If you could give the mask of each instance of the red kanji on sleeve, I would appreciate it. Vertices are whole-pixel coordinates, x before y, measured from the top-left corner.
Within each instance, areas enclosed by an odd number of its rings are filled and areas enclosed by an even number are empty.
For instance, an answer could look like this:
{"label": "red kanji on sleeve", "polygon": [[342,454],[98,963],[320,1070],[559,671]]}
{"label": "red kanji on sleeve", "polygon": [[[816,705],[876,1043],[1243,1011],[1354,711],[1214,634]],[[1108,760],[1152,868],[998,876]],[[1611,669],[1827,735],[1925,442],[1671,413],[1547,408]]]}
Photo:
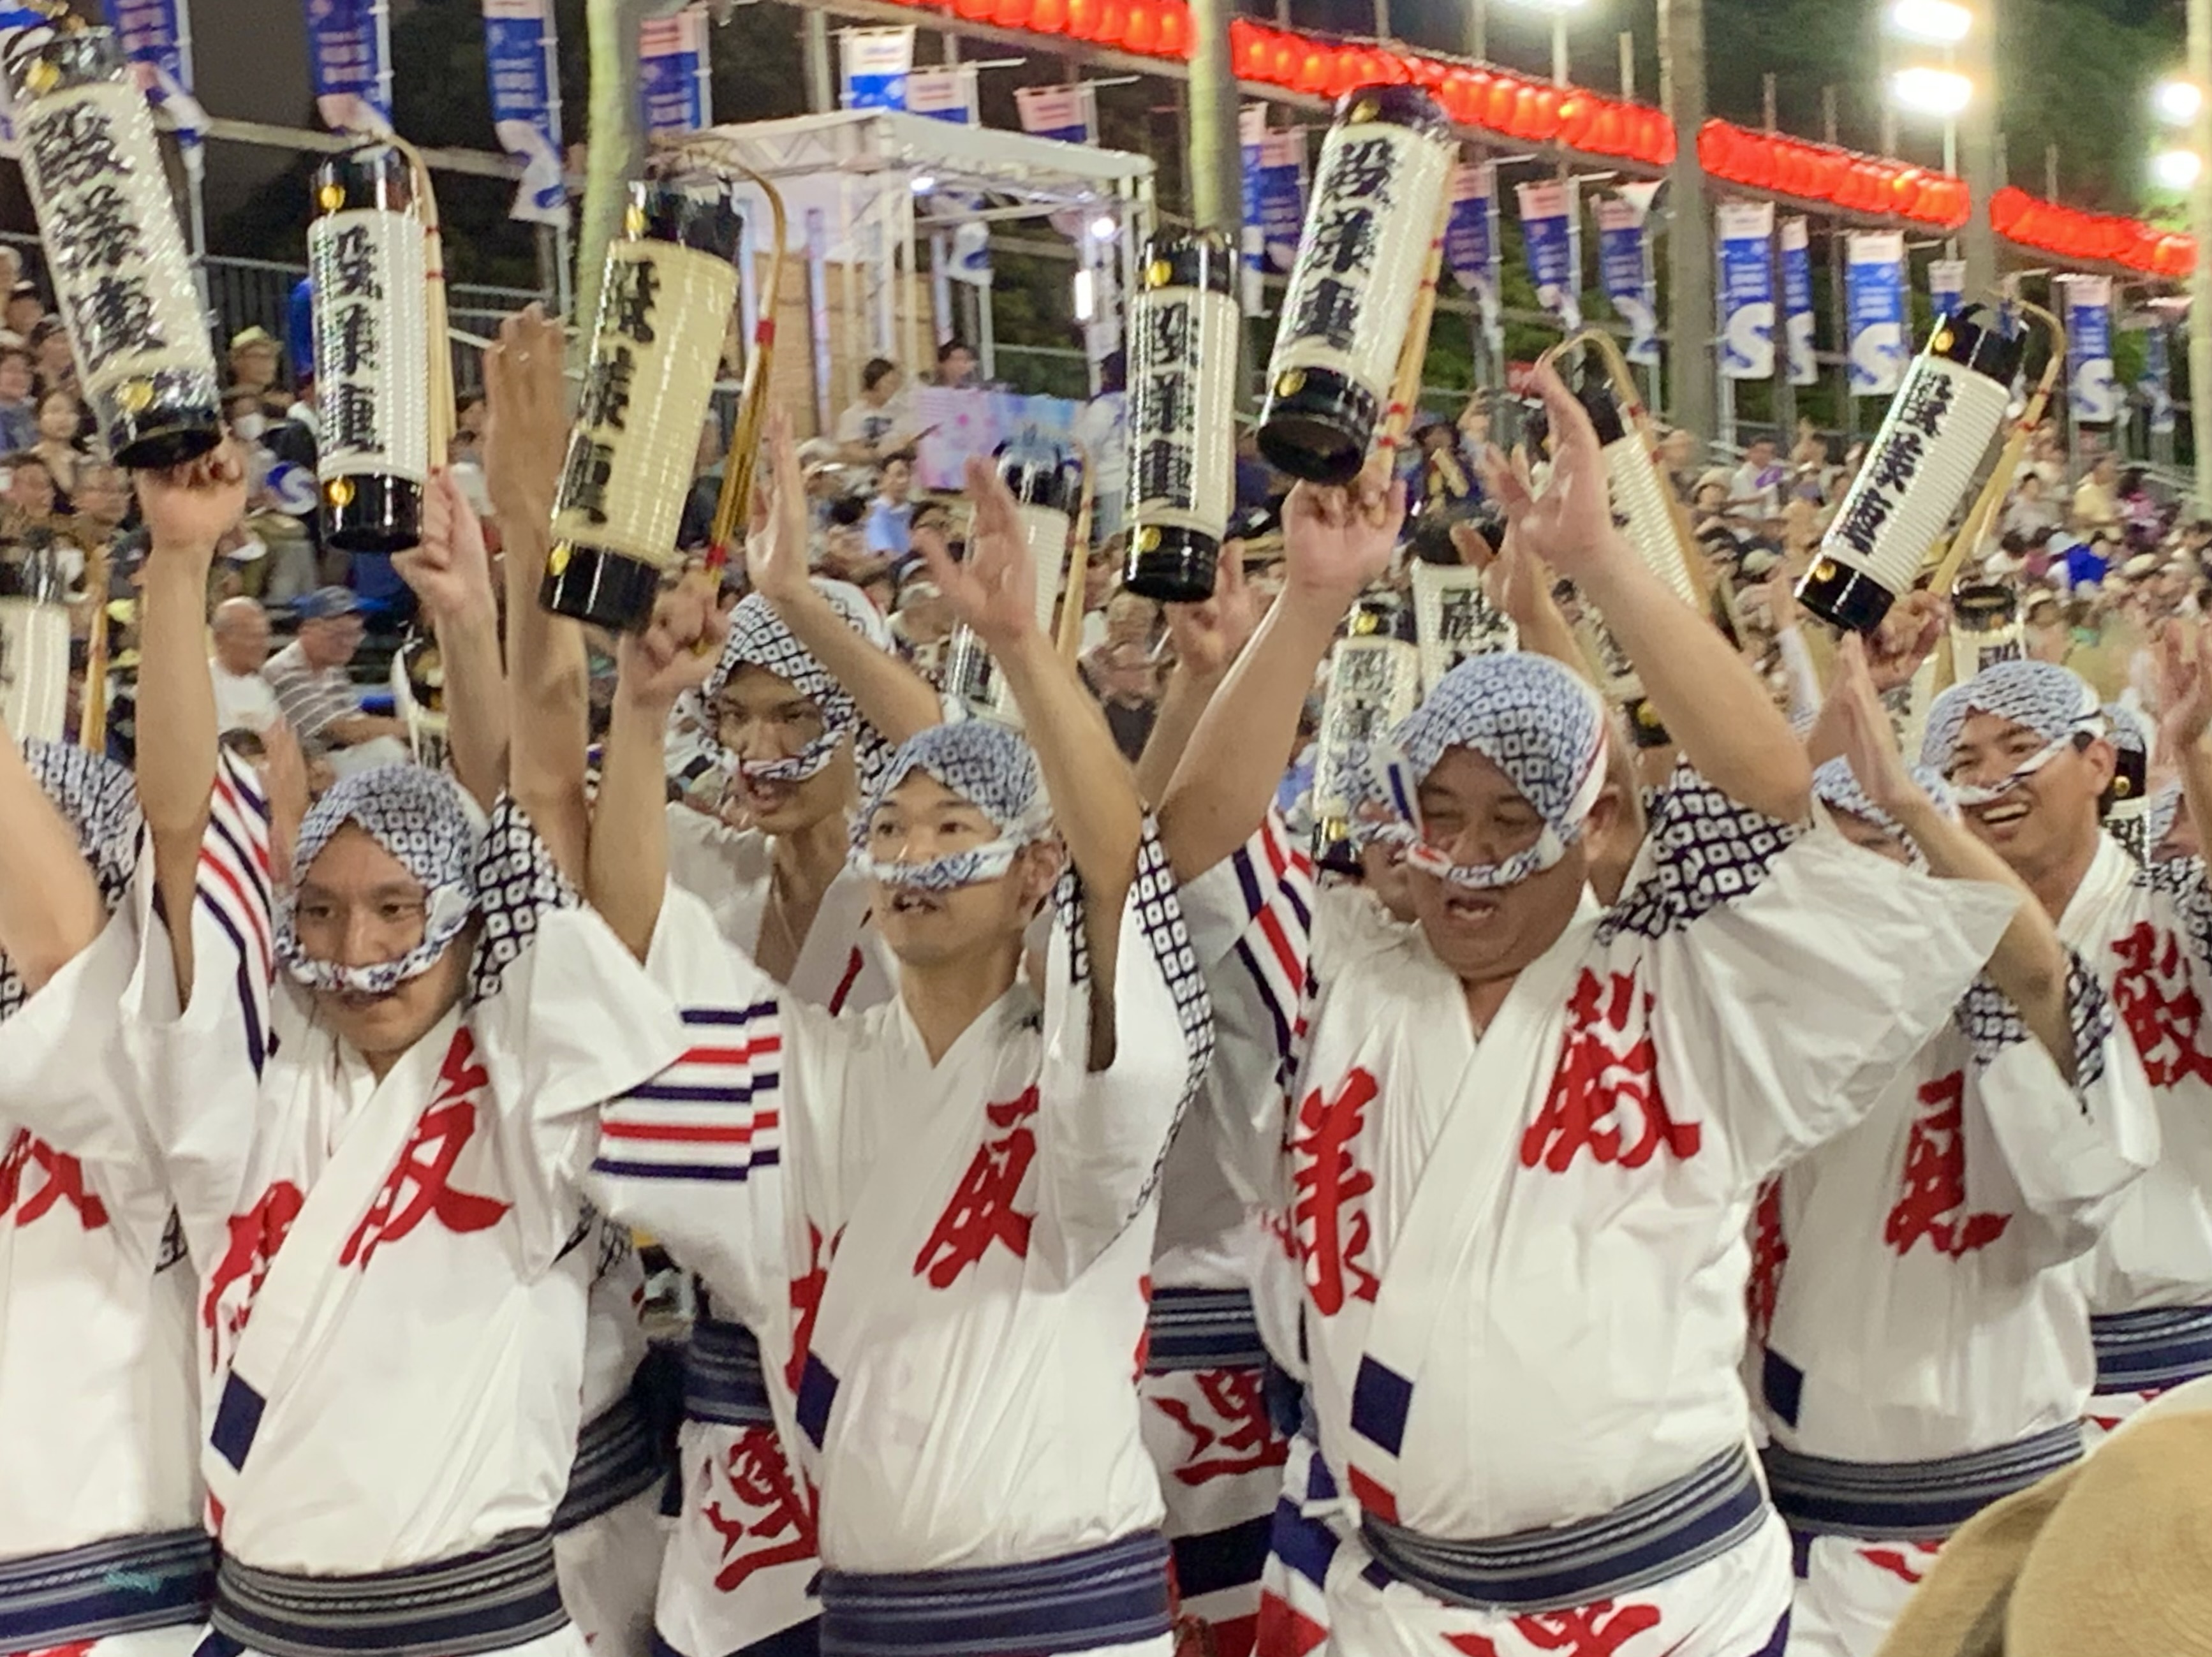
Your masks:
{"label": "red kanji on sleeve", "polygon": [[1316,1088],[1299,1107],[1292,1144],[1293,1174],[1291,1224],[1304,1260],[1306,1286],[1316,1309],[1325,1316],[1335,1315],[1346,1303],[1348,1276],[1351,1296],[1372,1302],[1376,1299],[1380,1281],[1366,1263],[1373,1230],[1364,1200],[1376,1183],[1372,1174],[1358,1167],[1353,1149],[1364,1126],[1364,1110],[1379,1094],[1376,1078],[1364,1068],[1353,1067],[1333,1100]]}
{"label": "red kanji on sleeve", "polygon": [[1790,1252],[1784,1232],[1779,1176],[1770,1178],[1761,1189],[1752,1222],[1752,1265],[1747,1293],[1748,1320],[1753,1338],[1764,1342],[1770,1332]]}
{"label": "red kanji on sleeve", "polygon": [[2204,1006],[2191,983],[2187,962],[2178,938],[2145,921],[2113,943],[2118,964],[2111,998],[2141,1058],[2147,1077],[2154,1087],[2170,1087],[2190,1079],[2212,1082],[2212,1058],[2197,1047]]}
{"label": "red kanji on sleeve", "polygon": [[813,1518],[784,1460],[772,1428],[758,1426],[745,1429],[717,1470],[731,1502],[726,1506],[720,1499],[706,1502],[702,1513],[709,1526],[723,1538],[722,1563],[714,1579],[717,1590],[730,1593],[757,1571],[812,1558],[817,1551]]}
{"label": "red kanji on sleeve", "polygon": [[1901,1194],[1887,1217],[1883,1236],[1900,1259],[1924,1236],[1939,1253],[1957,1259],[1995,1242],[2008,1227],[2010,1215],[1962,1212],[1967,1203],[1963,1122],[1964,1072],[1954,1071],[1923,1084],[1917,1091],[1918,1110],[1911,1125],[1904,1162]]}
{"label": "red kanji on sleeve", "polygon": [[447,1181],[477,1128],[477,1094],[489,1083],[488,1072],[475,1061],[473,1035],[465,1028],[457,1033],[441,1069],[437,1094],[422,1115],[385,1185],[341,1252],[340,1265],[366,1266],[381,1245],[403,1240],[431,1217],[450,1232],[465,1234],[488,1229],[509,1212],[511,1204],[451,1187]]}
{"label": "red kanji on sleeve", "polygon": [[1026,1259],[1035,1215],[1019,1212],[1013,1205],[1036,1152],[1035,1135],[1026,1123],[1039,1109],[1039,1092],[1034,1084],[1014,1101],[987,1107],[990,1125],[1005,1132],[979,1148],[955,1193],[915,1259],[914,1272],[938,1290],[949,1288],[966,1269],[980,1261],[993,1242],[1001,1243],[1016,1257]]}
{"label": "red kanji on sleeve", "polygon": [[[14,1213],[16,1228],[26,1229],[65,1201],[76,1212],[81,1230],[88,1232],[105,1228],[110,1219],[101,1200],[86,1189],[84,1170],[79,1159],[60,1152],[24,1130],[18,1130],[0,1160],[0,1218]],[[26,1174],[34,1168],[45,1175],[37,1190],[26,1192]]]}
{"label": "red kanji on sleeve", "polygon": [[1289,1442],[1277,1434],[1267,1411],[1261,1371],[1243,1367],[1192,1372],[1205,1413],[1181,1397],[1155,1395],[1149,1401],[1190,1436],[1191,1443],[1173,1473],[1179,1484],[1196,1487],[1221,1478],[1239,1476],[1283,1466],[1288,1458]]}
{"label": "red kanji on sleeve", "polygon": [[[210,1274],[202,1308],[202,1320],[210,1338],[210,1372],[222,1369],[225,1345],[244,1330],[249,1319],[254,1298],[265,1278],[271,1260],[285,1240],[303,1205],[303,1194],[298,1185],[283,1181],[273,1182],[247,1211],[228,1219],[226,1253]],[[241,1281],[246,1284],[246,1294],[227,1311],[222,1305],[228,1290]]]}
{"label": "red kanji on sleeve", "polygon": [[1520,1156],[1523,1167],[1564,1174],[1585,1148],[1600,1162],[1634,1169],[1645,1165],[1662,1144],[1674,1158],[1686,1161],[1697,1154],[1701,1143],[1701,1125],[1674,1121],[1660,1090],[1655,1046],[1650,1030],[1652,996],[1639,991],[1635,973],[1611,974],[1608,986],[1585,968],[1571,997],[1561,1058],[1542,1107],[1524,1133]]}

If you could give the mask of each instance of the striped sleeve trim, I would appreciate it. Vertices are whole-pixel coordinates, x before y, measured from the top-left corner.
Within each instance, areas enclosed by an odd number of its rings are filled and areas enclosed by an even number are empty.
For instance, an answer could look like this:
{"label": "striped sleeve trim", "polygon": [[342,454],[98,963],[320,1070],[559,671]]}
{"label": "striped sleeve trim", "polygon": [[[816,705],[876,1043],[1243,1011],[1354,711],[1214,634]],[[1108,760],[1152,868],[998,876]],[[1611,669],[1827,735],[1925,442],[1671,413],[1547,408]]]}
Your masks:
{"label": "striped sleeve trim", "polygon": [[258,1076],[268,1059],[271,994],[276,967],[273,945],[274,902],[270,849],[270,808],[250,768],[225,751],[220,755],[211,796],[209,823],[201,847],[196,890],[198,910],[226,937],[234,955],[235,991],[243,1020],[248,1061]]}
{"label": "striped sleeve trim", "polygon": [[1279,814],[1271,811],[1259,830],[1231,858],[1244,901],[1247,924],[1233,951],[1255,987],[1273,1028],[1279,1064],[1287,1075],[1300,1036],[1303,1005],[1309,985],[1316,890],[1312,859],[1293,842]]}
{"label": "striped sleeve trim", "polygon": [[776,1166],[782,1154],[781,1079],[782,1035],[779,1005],[773,998],[744,1008],[693,1006],[681,1013],[690,1045],[675,1064],[603,1110],[596,1172],[605,1176],[681,1181],[742,1182],[757,1169]]}

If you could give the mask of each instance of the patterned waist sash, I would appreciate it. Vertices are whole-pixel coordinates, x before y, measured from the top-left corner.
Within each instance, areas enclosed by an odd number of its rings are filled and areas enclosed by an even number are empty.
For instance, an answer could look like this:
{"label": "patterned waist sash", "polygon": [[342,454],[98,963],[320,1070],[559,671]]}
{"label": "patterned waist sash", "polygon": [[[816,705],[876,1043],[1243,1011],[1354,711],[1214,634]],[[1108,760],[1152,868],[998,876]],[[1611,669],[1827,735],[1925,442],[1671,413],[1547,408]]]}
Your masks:
{"label": "patterned waist sash", "polygon": [[1680,1575],[1734,1548],[1756,1533],[1769,1511],[1747,1451],[1740,1446],[1715,1458],[1691,1473],[1599,1517],[1575,1523],[1472,1541],[1428,1537],[1363,1513],[1362,1536],[1382,1577],[1401,1579],[1449,1604],[1526,1614],[1575,1607],[1626,1594]]}
{"label": "patterned waist sash", "polygon": [[388,1572],[337,1577],[316,1577],[256,1569],[225,1557],[217,1572],[211,1623],[217,1632],[269,1657],[482,1657],[554,1633],[569,1622],[559,1595],[550,1531],[517,1533],[472,1554]]}
{"label": "patterned waist sash", "polygon": [[107,1539],[71,1550],[0,1562],[0,1651],[31,1651],[87,1643],[118,1635],[199,1623],[204,1619],[216,1573],[211,1540],[204,1532],[194,1529]]}
{"label": "patterned waist sash", "polygon": [[1802,1535],[1842,1535],[1867,1540],[1941,1541],[1984,1508],[2079,1460],[2082,1453],[2080,1425],[2070,1423],[1996,1448],[1936,1460],[1891,1464],[1851,1462],[1807,1455],[1771,1445],[1762,1453],[1771,1499],[1793,1531]]}
{"label": "patterned waist sash", "polygon": [[1154,1290],[1149,1313],[1147,1372],[1157,1375],[1183,1371],[1260,1367],[1267,1362],[1251,1296],[1248,1290],[1167,1288]]}
{"label": "patterned waist sash", "polygon": [[654,1486],[668,1472],[664,1442],[635,1385],[607,1409],[583,1425],[568,1485],[551,1524],[555,1533],[566,1533],[599,1517]]}
{"label": "patterned waist sash", "polygon": [[774,1425],[765,1381],[762,1355],[757,1338],[743,1324],[702,1318],[694,1326],[684,1354],[684,1411],[687,1420],[739,1426]]}
{"label": "patterned waist sash", "polygon": [[2100,1393],[2118,1393],[2164,1388],[2212,1374],[2212,1305],[2148,1310],[2092,1317],[2090,1322],[2096,1361],[2095,1390]]}
{"label": "patterned waist sash", "polygon": [[1146,1531],[1103,1545],[1032,1563],[891,1575],[824,1571],[821,1581],[820,1648],[823,1657],[988,1657],[996,1654],[1060,1654],[1153,1639],[1170,1633],[1167,1543],[1158,1533]]}

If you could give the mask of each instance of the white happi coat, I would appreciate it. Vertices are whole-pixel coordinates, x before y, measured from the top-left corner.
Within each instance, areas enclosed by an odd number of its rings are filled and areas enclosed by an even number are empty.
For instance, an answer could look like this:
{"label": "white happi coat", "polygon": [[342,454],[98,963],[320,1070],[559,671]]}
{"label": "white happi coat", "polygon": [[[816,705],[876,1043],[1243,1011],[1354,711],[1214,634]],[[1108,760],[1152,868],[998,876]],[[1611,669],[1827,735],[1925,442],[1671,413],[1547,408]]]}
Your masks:
{"label": "white happi coat", "polygon": [[677,1000],[697,1046],[684,1065],[608,1109],[594,1175],[603,1202],[696,1264],[759,1338],[778,1423],[817,1497],[821,1559],[837,1572],[902,1573],[1038,1562],[1157,1527],[1162,1514],[1158,1478],[1139,1440],[1134,1379],[1141,1362],[1158,1167],[1210,1039],[1203,987],[1192,968],[1171,880],[1151,841],[1122,920],[1115,978],[1116,1056],[1108,1071],[1088,1071],[1089,998],[1075,882],[1064,881],[1043,999],[1018,981],[933,1065],[900,1001],[839,1019],[785,991],[732,949],[697,901],[671,889],[647,965]]}
{"label": "white happi coat", "polygon": [[[780,1513],[783,1493],[798,1490],[796,1465],[770,1429],[687,1420],[678,1441],[683,1502],[661,1579],[655,1619],[662,1639],[684,1657],[722,1657],[818,1613],[811,1588],[820,1566],[813,1550],[811,1516]],[[773,882],[773,844],[764,834],[735,830],[691,808],[672,804],[667,810],[670,879],[706,908],[726,945],[751,956],[757,950]],[[848,867],[824,892],[786,989],[795,1000],[836,1014],[881,1006],[895,993],[896,964],[868,919],[873,895],[867,882]],[[709,1278],[708,1289],[733,1307],[744,1298],[743,1285],[724,1288]]]}
{"label": "white happi coat", "polygon": [[[107,1039],[85,1027],[79,986],[88,968],[73,964],[0,1023],[0,1563],[63,1551],[112,1539],[192,1530],[202,1523],[193,1278],[161,1166],[129,1118],[100,1108],[101,1096],[123,1096],[142,1085],[107,1023]],[[190,1650],[200,1630],[186,1626],[113,1636],[92,1644],[92,1657],[161,1657]],[[151,895],[133,889],[89,954],[127,962],[136,955],[139,917]],[[151,886],[148,863],[133,887]]]}
{"label": "white happi coat", "polygon": [[[1746,1442],[1751,1423],[1737,1365],[1744,1338],[1747,1218],[1766,1175],[1863,1114],[1963,992],[2014,909],[2009,892],[1929,879],[1846,845],[1749,812],[1684,771],[1655,800],[1650,835],[1618,905],[1585,904],[1553,948],[1526,968],[1479,1042],[1458,978],[1362,894],[1310,889],[1249,847],[1191,890],[1192,933],[1212,974],[1222,1041],[1274,1040],[1293,1065],[1287,1179],[1307,1289],[1306,1326],[1322,1448],[1335,1484],[1379,1516],[1436,1538],[1492,1539],[1601,1516]],[[1789,1547],[1772,1516],[1747,1542],[1624,1602],[1521,1617],[1447,1606],[1405,1583],[1367,1581],[1368,1553],[1355,1534],[1335,1553],[1328,1580],[1334,1638],[1348,1652],[1444,1657],[1486,1639],[1503,1657],[1558,1649],[1569,1636],[1605,1636],[1623,1657],[1746,1657],[1765,1644],[1789,1604]],[[1415,1382],[1395,1455],[1351,1429],[1351,1385],[1367,1355]],[[1273,1146],[1285,1133],[1280,1107],[1249,1125],[1250,1144]],[[1310,935],[1293,924],[1300,904],[1312,904]]]}
{"label": "white happi coat", "polygon": [[[597,916],[576,906],[522,813],[502,801],[479,862],[483,931],[469,997],[377,1083],[360,1058],[338,1044],[273,963],[264,808],[243,774],[225,758],[193,915],[196,975],[191,1006],[180,1010],[158,928],[137,961],[120,950],[94,950],[70,968],[75,1026],[116,1041],[127,1031],[158,1083],[144,1098],[107,1099],[117,1125],[166,1162],[200,1281],[199,1314],[210,1511],[225,1551],[251,1568],[323,1575],[365,1575],[444,1559],[547,1524],[567,1485],[580,1425],[586,1293],[597,1253],[577,1182],[595,1138],[597,1103],[660,1069],[683,1045],[672,1011]],[[582,1648],[573,1628],[533,1644]]]}

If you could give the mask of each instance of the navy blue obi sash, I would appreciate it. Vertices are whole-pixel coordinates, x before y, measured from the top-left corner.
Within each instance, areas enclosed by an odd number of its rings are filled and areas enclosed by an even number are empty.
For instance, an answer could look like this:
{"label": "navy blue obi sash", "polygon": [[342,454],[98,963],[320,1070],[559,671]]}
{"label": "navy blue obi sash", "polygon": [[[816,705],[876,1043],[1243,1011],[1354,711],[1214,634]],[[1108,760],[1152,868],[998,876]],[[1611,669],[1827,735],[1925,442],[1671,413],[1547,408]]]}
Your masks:
{"label": "navy blue obi sash", "polygon": [[2095,1390],[2100,1393],[2117,1393],[2164,1389],[2212,1373],[2212,1307],[2188,1307],[2094,1316],[2089,1320],[2096,1361]]}
{"label": "navy blue obi sash", "polygon": [[757,1338],[742,1324],[703,1317],[695,1323],[684,1353],[684,1411],[688,1420],[738,1426],[774,1425]]}
{"label": "navy blue obi sash", "polygon": [[1149,1344],[1146,1370],[1155,1375],[1187,1371],[1261,1367],[1267,1360],[1251,1296],[1248,1290],[1168,1288],[1154,1290],[1148,1318]]}
{"label": "navy blue obi sash", "polygon": [[994,1657],[1003,1653],[1044,1656],[1164,1637],[1170,1632],[1168,1544],[1158,1533],[1147,1531],[1097,1547],[1037,1562],[1000,1567],[893,1575],[862,1575],[825,1570],[822,1579],[822,1657]]}
{"label": "navy blue obi sash", "polygon": [[1982,1509],[2080,1459],[2082,1450],[2080,1425],[2070,1423],[1996,1448],[1935,1460],[1899,1463],[1851,1462],[1807,1455],[1770,1445],[1762,1454],[1771,1499],[1794,1533],[1802,1535],[1839,1535],[1866,1540],[1941,1541]]}
{"label": "navy blue obi sash", "polygon": [[196,1529],[111,1539],[70,1550],[0,1562],[0,1651],[27,1651],[88,1642],[124,1634],[197,1624],[204,1621],[216,1575],[212,1542],[204,1532]]}

